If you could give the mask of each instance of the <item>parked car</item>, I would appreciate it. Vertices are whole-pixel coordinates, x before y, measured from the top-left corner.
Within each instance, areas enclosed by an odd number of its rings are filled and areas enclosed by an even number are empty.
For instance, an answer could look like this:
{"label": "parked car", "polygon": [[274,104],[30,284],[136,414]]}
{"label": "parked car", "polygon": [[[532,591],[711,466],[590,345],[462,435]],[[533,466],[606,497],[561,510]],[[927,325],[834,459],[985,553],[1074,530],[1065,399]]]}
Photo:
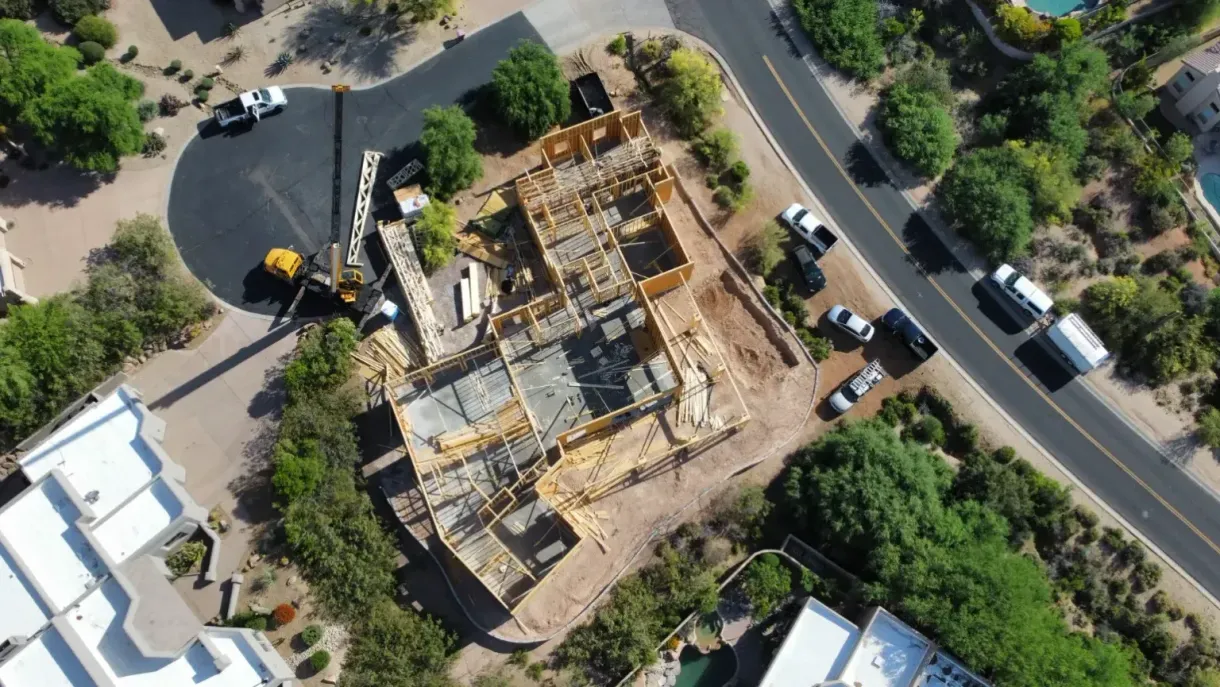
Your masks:
{"label": "parked car", "polygon": [[937,353],[939,348],[927,335],[918,323],[899,308],[892,308],[882,318],[882,324],[893,334],[898,337],[907,348],[921,360],[927,360]]}
{"label": "parked car", "polygon": [[1040,319],[1048,313],[1053,305],[1051,298],[1008,264],[1003,264],[991,274],[992,281],[1014,302],[1035,319]]}
{"label": "parked car", "polygon": [[808,288],[815,293],[825,288],[827,281],[825,274],[814,258],[812,253],[807,246],[799,245],[792,252],[792,256]]}
{"label": "parked car", "polygon": [[781,219],[807,242],[813,249],[815,259],[819,259],[831,250],[838,242],[838,237],[826,227],[823,221],[799,203],[792,203],[781,215]]}
{"label": "parked car", "polygon": [[1102,341],[1077,313],[1070,313],[1047,329],[1047,336],[1062,356],[1077,373],[1086,374],[1102,365],[1110,356]]}
{"label": "parked car", "polygon": [[281,88],[276,85],[241,93],[238,97],[214,107],[215,118],[220,127],[226,127],[239,122],[258,122],[263,117],[283,110],[287,104],[287,100]]}
{"label": "parked car", "polygon": [[840,387],[829,399],[829,404],[837,413],[842,414],[851,408],[864,395],[879,384],[887,375],[879,360],[873,360],[864,368]]}
{"label": "parked car", "polygon": [[828,319],[837,326],[847,332],[854,338],[863,343],[869,342],[874,334],[874,328],[864,319],[841,305],[835,305],[828,311]]}

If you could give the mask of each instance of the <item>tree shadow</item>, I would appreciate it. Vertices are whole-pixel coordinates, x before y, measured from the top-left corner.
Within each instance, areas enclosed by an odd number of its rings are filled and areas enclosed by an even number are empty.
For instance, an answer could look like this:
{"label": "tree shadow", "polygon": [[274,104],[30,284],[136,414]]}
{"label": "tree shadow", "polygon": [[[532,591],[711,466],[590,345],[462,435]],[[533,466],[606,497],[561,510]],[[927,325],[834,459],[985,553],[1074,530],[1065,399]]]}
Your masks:
{"label": "tree shadow", "polygon": [[80,201],[104,185],[112,183],[117,175],[82,172],[65,164],[52,165],[41,169],[42,165],[36,165],[34,170],[8,160],[0,164],[0,174],[8,178],[8,183],[0,192],[0,207],[17,208],[32,204],[54,208],[74,208]]}
{"label": "tree shadow", "polygon": [[197,35],[201,42],[207,43],[226,36],[226,27],[229,23],[239,27],[254,21],[260,17],[260,13],[252,11],[239,12],[229,3],[223,3],[210,0],[152,0],[153,9],[171,37],[175,41],[193,33]]}
{"label": "tree shadow", "polygon": [[845,164],[847,171],[853,182],[860,186],[869,187],[877,187],[893,183],[890,177],[877,162],[864,142],[857,140],[851,144],[845,157]]}
{"label": "tree shadow", "polygon": [[783,21],[775,10],[769,11],[769,23],[775,36],[784,41],[790,56],[799,59],[803,58],[794,41],[785,26]]}
{"label": "tree shadow", "polygon": [[381,79],[391,77],[396,71],[395,59],[399,51],[414,41],[418,32],[416,26],[400,19],[400,14],[379,12],[374,5],[358,5],[337,0],[324,0],[310,5],[303,16],[293,26],[284,42],[285,48],[295,56],[296,61],[316,64],[327,63],[350,70],[360,79]]}

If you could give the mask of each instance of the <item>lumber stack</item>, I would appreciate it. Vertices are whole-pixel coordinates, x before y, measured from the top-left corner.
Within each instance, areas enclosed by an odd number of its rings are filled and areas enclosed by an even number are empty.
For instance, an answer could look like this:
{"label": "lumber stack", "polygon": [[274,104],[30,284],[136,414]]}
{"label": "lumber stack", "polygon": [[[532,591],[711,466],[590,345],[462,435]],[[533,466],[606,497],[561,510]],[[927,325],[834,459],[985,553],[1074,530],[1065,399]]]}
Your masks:
{"label": "lumber stack", "polygon": [[351,356],[358,363],[357,371],[368,380],[383,383],[391,379],[401,378],[409,370],[417,367],[423,362],[423,356],[413,343],[404,341],[390,325],[377,330],[363,340]]}

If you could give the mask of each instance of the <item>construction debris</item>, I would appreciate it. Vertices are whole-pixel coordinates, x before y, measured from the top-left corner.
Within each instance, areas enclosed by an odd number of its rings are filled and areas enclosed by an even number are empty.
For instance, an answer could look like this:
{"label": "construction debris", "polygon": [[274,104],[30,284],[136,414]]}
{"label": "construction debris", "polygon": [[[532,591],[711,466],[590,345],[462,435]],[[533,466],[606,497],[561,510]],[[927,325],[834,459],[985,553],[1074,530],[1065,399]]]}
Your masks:
{"label": "construction debris", "polygon": [[501,242],[490,239],[474,231],[463,231],[455,234],[458,250],[467,255],[499,269],[506,269],[512,260],[511,252],[508,246]]}
{"label": "construction debris", "polygon": [[375,331],[361,342],[352,356],[357,362],[357,372],[368,380],[381,383],[404,376],[406,372],[423,364],[423,355],[416,344],[403,338],[393,325],[389,325]]}

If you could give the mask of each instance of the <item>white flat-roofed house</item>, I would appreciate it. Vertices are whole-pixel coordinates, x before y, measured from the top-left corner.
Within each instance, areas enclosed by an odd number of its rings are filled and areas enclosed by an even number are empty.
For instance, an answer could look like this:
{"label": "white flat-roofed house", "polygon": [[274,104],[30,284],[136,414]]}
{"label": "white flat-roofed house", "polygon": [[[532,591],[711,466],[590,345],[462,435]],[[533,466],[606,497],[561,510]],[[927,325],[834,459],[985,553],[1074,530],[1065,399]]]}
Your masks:
{"label": "white flat-roofed house", "polygon": [[989,687],[988,683],[969,671],[925,637],[882,608],[874,607],[865,615],[862,629],[811,596],[805,603],[767,669],[760,687]]}
{"label": "white flat-roofed house", "polygon": [[144,406],[136,390],[124,385],[89,395],[38,435],[18,462],[30,486],[0,509],[0,687],[274,687],[293,684],[293,673],[261,633],[245,629],[205,627],[171,585],[164,558],[206,525],[207,513],[184,489],[185,471],[166,455],[160,443],[166,426]]}
{"label": "white flat-roofed house", "polygon": [[1177,112],[1203,133],[1213,131],[1220,122],[1220,43],[1190,54],[1183,58],[1181,66],[1164,88],[1166,94],[1172,101]]}

